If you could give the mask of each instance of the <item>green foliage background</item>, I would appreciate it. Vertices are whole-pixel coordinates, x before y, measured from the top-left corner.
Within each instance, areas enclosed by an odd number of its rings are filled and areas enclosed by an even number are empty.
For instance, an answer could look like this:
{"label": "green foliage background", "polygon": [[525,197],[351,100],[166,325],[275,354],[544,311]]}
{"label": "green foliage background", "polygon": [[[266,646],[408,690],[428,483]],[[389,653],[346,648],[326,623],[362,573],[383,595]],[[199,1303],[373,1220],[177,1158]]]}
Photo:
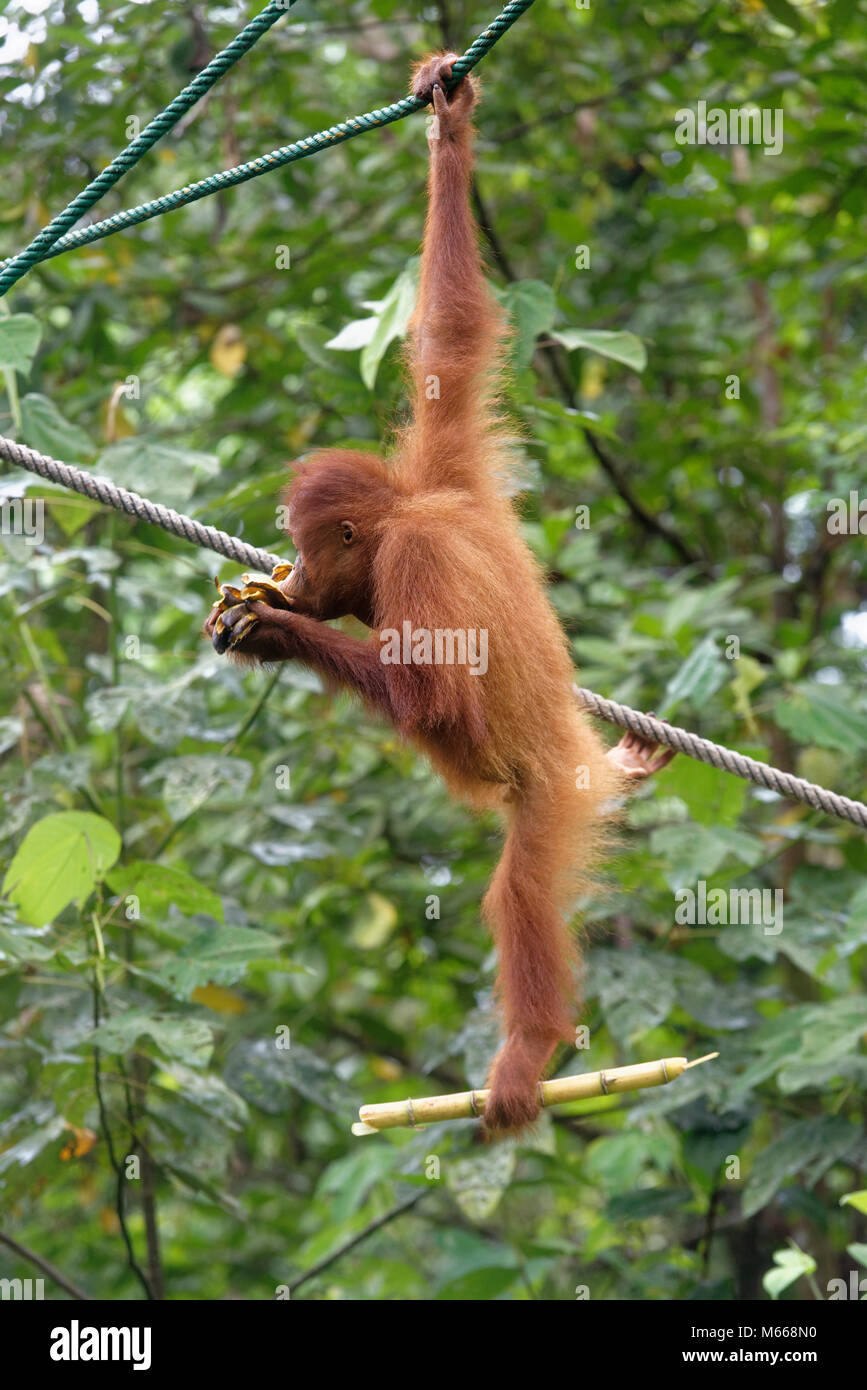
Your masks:
{"label": "green foliage background", "polygon": [[[864,1186],[866,851],[861,833],[681,757],[633,801],[605,894],[586,906],[588,1050],[559,1058],[563,1072],[719,1049],[720,1058],[668,1087],[546,1116],[530,1143],[482,1148],[464,1123],[356,1140],[348,1130],[360,1102],[480,1085],[498,1036],[489,998],[494,965],[477,907],[497,852],[497,829],[454,808],[428,770],[348,701],[329,701],[303,669],[241,674],[199,639],[219,560],[10,470],[3,496],[46,498],[45,543],[1,535],[2,847],[7,874],[0,929],[0,1230],[45,1256],[96,1297],[140,1298],[121,1235],[106,1129],[118,1164],[138,1147],[143,1175],[127,1184],[126,1223],[147,1276],[145,1214],[156,1214],[167,1297],[264,1299],[297,1280],[297,1297],[364,1300],[483,1299],[681,1299],[812,1298],[865,1262]],[[493,277],[517,322],[509,393],[528,538],[545,564],[586,685],[852,795],[867,790],[865,538],[828,531],[827,503],[865,485],[865,1],[535,5],[484,63],[477,185]],[[276,504],[288,461],[315,443],[375,444],[400,414],[400,295],[420,239],[427,154],[422,116],[39,267],[9,294],[0,330],[2,432],[279,551]],[[14,3],[0,17],[0,251],[13,254],[117,151],[254,12],[242,5]],[[101,217],[402,95],[409,61],[446,42],[462,49],[493,15],[493,3],[302,2],[94,212]],[[675,112],[698,102],[784,111],[783,153],[675,142]],[[785,928],[676,925],[674,893],[699,881],[785,891]],[[579,345],[587,331],[638,335],[648,354],[644,372]],[[327,345],[364,318],[378,331],[366,353]],[[0,1277],[36,1273],[0,1245]],[[632,338],[613,343],[637,367]]]}

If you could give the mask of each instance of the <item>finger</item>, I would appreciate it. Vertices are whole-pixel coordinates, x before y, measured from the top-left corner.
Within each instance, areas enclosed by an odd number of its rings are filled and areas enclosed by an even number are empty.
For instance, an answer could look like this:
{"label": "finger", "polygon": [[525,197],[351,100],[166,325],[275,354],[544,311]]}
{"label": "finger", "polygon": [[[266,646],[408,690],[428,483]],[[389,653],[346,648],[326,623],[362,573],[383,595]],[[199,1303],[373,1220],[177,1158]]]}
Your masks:
{"label": "finger", "polygon": [[247,600],[246,606],[251,613],[262,619],[266,619],[271,623],[276,623],[279,619],[281,611],[273,608],[262,600],[254,599]]}
{"label": "finger", "polygon": [[251,599],[246,602],[247,609],[257,617],[266,621],[272,627],[276,626],[290,629],[294,626],[297,631],[297,616],[292,610],[274,608],[270,604],[257,600]]}
{"label": "finger", "polygon": [[448,113],[448,102],[443,88],[439,85],[435,85],[432,92],[433,104],[435,112],[438,117],[447,117]]}
{"label": "finger", "polygon": [[453,103],[458,103],[465,112],[469,111],[475,104],[477,93],[471,77],[466,76],[460,79],[455,86],[449,90],[449,97]]}
{"label": "finger", "polygon": [[230,651],[235,649],[251,629],[258,625],[258,619],[251,613],[244,611],[240,615],[232,628],[228,645]]}
{"label": "finger", "polygon": [[243,602],[225,611],[222,615],[223,625],[232,631],[243,622],[244,617],[250,613],[252,607],[245,602]]}
{"label": "finger", "polygon": [[214,650],[221,655],[234,646],[250,625],[243,621],[248,618],[252,624],[257,621],[249,612],[245,604],[241,603],[226,610],[221,609],[214,616],[214,622],[211,634]]}
{"label": "finger", "polygon": [[230,628],[226,627],[221,614],[216,617],[214,625],[210,632],[213,649],[220,655],[224,654],[228,649],[232,634]]}
{"label": "finger", "polygon": [[672,749],[666,749],[657,756],[649,766],[649,771],[654,773],[661,770],[671,762],[676,755],[676,750]]}

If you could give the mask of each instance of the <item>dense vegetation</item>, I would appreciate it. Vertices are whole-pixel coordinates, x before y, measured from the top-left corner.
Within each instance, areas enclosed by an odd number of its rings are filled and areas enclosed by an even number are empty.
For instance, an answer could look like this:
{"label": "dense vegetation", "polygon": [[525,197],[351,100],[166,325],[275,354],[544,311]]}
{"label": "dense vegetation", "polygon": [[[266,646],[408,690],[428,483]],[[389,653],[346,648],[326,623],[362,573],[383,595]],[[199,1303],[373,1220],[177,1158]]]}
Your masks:
{"label": "dense vegetation", "polygon": [[[0,915],[0,1228],[99,1298],[139,1297],[268,1299],[288,1284],[313,1299],[643,1299],[821,1298],[865,1264],[867,852],[862,832],[682,757],[634,799],[604,892],[583,908],[590,949],[584,984],[591,1048],[559,1058],[563,1072],[718,1050],[720,1057],[667,1087],[548,1114],[529,1143],[479,1146],[471,1123],[357,1139],[348,1132],[359,1103],[480,1085],[498,1037],[490,996],[493,960],[477,907],[498,848],[498,829],[455,808],[426,767],[348,701],[330,701],[302,668],[245,674],[215,656],[198,635],[214,582],[236,572],[213,556],[8,469],[2,497],[46,499],[41,544],[3,524],[0,582],[2,859],[8,872]],[[509,399],[528,538],[546,567],[585,685],[858,798],[867,788],[865,518],[857,529],[865,443],[865,16],[863,0],[590,5],[551,0],[534,6],[485,61],[477,193],[493,281],[516,322]],[[378,441],[401,410],[400,351],[421,227],[427,153],[420,115],[36,268],[0,305],[0,431],[280,552],[275,505],[288,461],[313,444]],[[0,21],[1,253],[13,254],[113,156],[254,11],[251,6],[12,0]],[[495,12],[487,2],[302,1],[94,212],[101,217],[402,95],[410,59],[443,42],[463,48]],[[782,112],[783,147],[678,142],[678,112],[698,105]],[[677,894],[700,885],[782,892],[784,917],[752,925],[677,922]],[[37,1273],[0,1244],[0,1277]],[[855,527],[827,525],[851,491]],[[115,1170],[137,1153],[121,1204]]]}

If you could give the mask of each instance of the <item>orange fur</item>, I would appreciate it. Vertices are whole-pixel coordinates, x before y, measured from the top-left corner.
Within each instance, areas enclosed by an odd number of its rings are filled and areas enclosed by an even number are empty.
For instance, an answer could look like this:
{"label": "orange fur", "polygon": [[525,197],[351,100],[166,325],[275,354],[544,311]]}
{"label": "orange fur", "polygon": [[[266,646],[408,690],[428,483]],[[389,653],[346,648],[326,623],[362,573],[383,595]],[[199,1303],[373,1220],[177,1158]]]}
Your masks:
{"label": "orange fur", "polygon": [[[418,306],[411,325],[407,363],[412,383],[412,423],[401,433],[392,462],[343,450],[324,450],[304,462],[289,492],[290,528],[300,553],[296,569],[282,587],[295,604],[292,613],[251,604],[259,622],[240,644],[240,655],[262,660],[301,659],[384,714],[428,757],[455,796],[478,808],[498,808],[508,827],[504,851],[483,904],[500,956],[499,988],[507,1039],[493,1066],[485,1122],[492,1131],[518,1131],[539,1113],[537,1084],[558,1042],[573,1037],[572,947],[567,916],[575,893],[600,849],[603,804],[620,791],[620,778],[572,695],[573,670],[566,640],[545,593],[542,574],[520,534],[517,514],[497,484],[508,463],[504,432],[496,410],[495,380],[505,334],[500,312],[487,290],[469,198],[475,85],[466,78],[446,100],[442,88],[453,58],[438,54],[415,71],[414,91],[434,99],[439,136],[431,140],[429,198]],[[383,665],[378,634],[409,621],[413,628],[487,631],[487,674],[473,675],[468,665]],[[376,630],[370,641],[357,640],[323,625],[324,620],[351,613]],[[576,787],[577,769],[586,769],[586,788]]]}

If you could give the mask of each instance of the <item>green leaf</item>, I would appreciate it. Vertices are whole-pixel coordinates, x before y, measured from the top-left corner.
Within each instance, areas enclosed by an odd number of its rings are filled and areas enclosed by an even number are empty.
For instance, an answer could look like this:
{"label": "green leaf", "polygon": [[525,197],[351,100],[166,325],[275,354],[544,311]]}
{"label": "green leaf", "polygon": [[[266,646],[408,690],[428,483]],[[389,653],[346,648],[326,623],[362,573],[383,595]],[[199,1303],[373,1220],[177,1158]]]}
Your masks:
{"label": "green leaf", "polygon": [[[825,1003],[791,1006],[783,1013],[761,1025],[752,1036],[751,1044],[752,1059],[737,1079],[736,1090],[745,1093],[777,1073],[780,1088],[793,1093],[805,1084],[811,1085],[814,1067],[829,1066],[835,1075],[840,1075],[852,1059],[857,1057],[860,1037],[864,1030],[863,1003],[859,996],[844,996]],[[766,959],[772,959],[778,948],[778,937],[759,938],[770,949]],[[735,940],[742,939],[742,927],[729,929]],[[788,923],[782,937],[788,937],[790,929]]]}
{"label": "green leaf", "polygon": [[620,1192],[610,1197],[605,1208],[606,1217],[619,1227],[629,1221],[643,1221],[652,1219],[669,1221],[677,1214],[689,1206],[694,1199],[692,1193],[687,1189],[641,1188],[635,1191]]}
{"label": "green leaf", "polygon": [[29,393],[21,399],[22,437],[24,442],[32,448],[57,458],[61,461],[88,459],[94,455],[94,447],[85,431],[65,418],[49,398],[39,394]]}
{"label": "green leaf", "polygon": [[378,1145],[367,1146],[363,1145],[329,1164],[317,1186],[316,1196],[328,1198],[329,1216],[336,1223],[341,1224],[349,1220],[362,1206],[374,1185],[384,1179],[391,1179],[399,1160],[399,1151]]}
{"label": "green leaf", "polygon": [[715,827],[684,824],[658,827],[651,833],[650,846],[653,855],[662,860],[665,877],[674,891],[689,888],[694,889],[698,879],[710,879],[724,861],[728,851]]}
{"label": "green leaf", "polygon": [[799,742],[851,753],[854,749],[861,751],[867,750],[867,715],[853,708],[852,698],[837,687],[823,687],[815,685],[798,685],[791,694],[780,699],[775,705],[775,719],[779,726],[788,732]]}
{"label": "green leaf", "polygon": [[475,1224],[487,1221],[494,1213],[515,1172],[516,1150],[514,1142],[502,1141],[481,1152],[456,1161],[449,1161],[446,1167],[446,1183],[466,1217]]}
{"label": "green leaf", "polygon": [[7,368],[14,370],[24,375],[28,374],[41,339],[41,327],[38,320],[32,315],[21,313],[0,319],[0,369]]}
{"label": "green leaf", "polygon": [[665,794],[681,797],[686,805],[693,820],[705,826],[734,826],[743,810],[747,788],[744,781],[689,757],[677,757],[665,771]]}
{"label": "green leaf", "polygon": [[377,314],[363,319],[350,321],[337,335],[326,342],[325,347],[334,351],[357,351],[364,348],[371,342],[379,321]]}
{"label": "green leaf", "polygon": [[145,436],[122,440],[101,450],[94,469],[109,478],[117,485],[155,499],[164,505],[178,507],[191,499],[198,483],[219,475],[219,463],[214,455],[167,444]]}
{"label": "green leaf", "polygon": [[242,1097],[226,1085],[225,1081],[213,1071],[203,1072],[188,1067],[177,1061],[170,1062],[166,1060],[161,1063],[150,1084],[163,1089],[168,1093],[182,1095],[186,1103],[217,1121],[228,1130],[235,1132],[240,1130],[249,1117],[248,1107]]}
{"label": "green leaf", "polygon": [[668,682],[660,705],[660,715],[668,716],[686,699],[698,706],[704,705],[726,681],[728,676],[727,663],[720,653],[714,640],[707,637],[696,646],[676,673]]}
{"label": "green leaf", "polygon": [[[472,1297],[468,1290],[481,1287],[502,1291],[520,1273],[516,1256],[512,1249],[487,1236],[461,1229],[447,1232],[444,1244],[448,1255],[442,1268],[435,1297],[445,1299]],[[475,1275],[479,1275],[479,1285],[472,1282]],[[495,1278],[495,1271],[500,1271],[501,1277]],[[511,1276],[507,1283],[506,1275]],[[485,1297],[493,1296],[489,1292]]]}
{"label": "green leaf", "polygon": [[17,1142],[4,1149],[0,1154],[0,1174],[7,1172],[15,1165],[25,1167],[34,1161],[47,1146],[57,1140],[67,1127],[66,1120],[60,1116],[55,1116],[47,1122],[29,1129],[28,1133]]}
{"label": "green leaf", "polygon": [[4,877],[3,890],[17,906],[22,919],[38,927],[49,923],[71,903],[82,904],[116,861],[121,849],[120,837],[111,823],[99,816],[86,812],[62,812],[49,815],[30,828]]}
{"label": "green leaf", "polygon": [[0,717],[0,754],[5,753],[16,745],[20,740],[24,730],[24,721],[18,716]]}
{"label": "green leaf", "polygon": [[840,1199],[840,1205],[852,1205],[861,1213],[867,1215],[867,1189],[844,1194]]}
{"label": "green leaf", "polygon": [[224,985],[232,984],[242,978],[250,964],[258,961],[279,963],[281,969],[293,968],[276,960],[282,944],[278,938],[268,933],[240,926],[226,926],[207,930],[182,947],[160,970],[160,977],[168,981],[180,997],[186,998],[198,987],[209,984]]}
{"label": "green leaf", "polygon": [[174,905],[182,915],[188,916],[203,913],[223,922],[223,905],[219,894],[201,883],[184,869],[141,861],[134,861],[117,868],[106,877],[111,891],[123,898],[134,896],[139,900],[140,911],[144,916],[159,922],[164,920],[170,905]]}
{"label": "green leaf", "polygon": [[647,364],[647,355],[645,347],[640,338],[627,331],[593,330],[567,329],[551,329],[551,336],[569,350],[586,349],[606,358],[621,363],[636,372],[642,372]]}
{"label": "green leaf", "polygon": [[485,1268],[476,1269],[444,1284],[437,1290],[436,1297],[437,1301],[489,1301],[496,1298],[514,1284],[519,1277],[519,1271],[498,1265],[492,1265]]}
{"label": "green leaf", "polygon": [[143,1009],[131,1009],[124,1013],[114,1015],[89,1034],[87,1041],[107,1052],[122,1055],[132,1050],[141,1037],[150,1037],[160,1052],[168,1058],[193,1067],[204,1067],[210,1059],[213,1048],[213,1035],[207,1023],[197,1019],[152,1014]]}
{"label": "green leaf", "polygon": [[535,280],[522,280],[510,284],[499,296],[514,326],[515,334],[511,349],[514,362],[519,368],[527,366],[532,358],[537,337],[551,328],[556,312],[556,299],[553,289],[546,283]]}
{"label": "green leaf", "polygon": [[278,1048],[274,1036],[236,1044],[227,1060],[224,1070],[225,1080],[251,1104],[270,1114],[282,1114],[285,1110],[291,1093],[296,1092],[322,1110],[354,1118],[361,1100],[336,1074],[333,1067],[309,1048],[292,1039],[290,1047]]}
{"label": "green leaf", "polygon": [[197,810],[216,793],[238,800],[244,794],[253,774],[253,766],[243,758],[217,755],[203,755],[190,754],[163,761],[145,778],[147,782],[164,779],[163,795],[167,811],[173,821],[180,821]]}
{"label": "green leaf", "polygon": [[[363,347],[360,360],[360,370],[362,379],[369,390],[373,390],[379,366],[391,342],[405,333],[416,302],[419,264],[418,259],[414,257],[397,278],[378,309],[369,339]],[[354,326],[357,336],[368,331],[366,326],[370,321],[359,321]],[[333,347],[341,341],[339,337],[328,345]]]}
{"label": "green leaf", "polygon": [[624,1042],[662,1022],[675,1002],[675,987],[658,955],[639,948],[628,951],[617,951],[601,947],[591,954],[588,964],[589,990],[598,995],[606,1022],[612,1033]]}
{"label": "green leaf", "polygon": [[855,1242],[847,1246],[847,1252],[863,1266],[867,1267],[867,1244]]}
{"label": "green leaf", "polygon": [[723,982],[715,975],[683,957],[678,957],[671,962],[678,1004],[695,1021],[710,1029],[738,1030],[759,1022],[753,1006],[753,995],[748,985],[743,981]]}
{"label": "green leaf", "polygon": [[74,495],[65,490],[61,498],[56,493],[48,495],[47,500],[52,503],[51,514],[66,537],[72,537],[102,510],[99,504],[87,498]]}
{"label": "green leaf", "polygon": [[44,962],[53,958],[56,952],[56,945],[47,944],[36,937],[32,930],[24,928],[0,928],[0,962],[5,957],[7,961],[23,963],[32,962]]}
{"label": "green leaf", "polygon": [[734,664],[734,672],[730,687],[733,703],[739,715],[746,720],[751,720],[752,714],[750,696],[767,678],[769,671],[756,660],[748,655],[742,654]]}
{"label": "green leaf", "polygon": [[583,1167],[588,1179],[609,1191],[628,1191],[637,1187],[639,1178],[646,1164],[661,1152],[661,1139],[657,1136],[633,1130],[593,1141],[586,1150]]}
{"label": "green leaf", "polygon": [[747,1219],[768,1204],[788,1178],[804,1173],[806,1185],[814,1183],[837,1161],[856,1148],[861,1132],[844,1118],[827,1115],[803,1119],[787,1124],[780,1135],[758,1153],[744,1188],[743,1199],[743,1214]]}
{"label": "green leaf", "polygon": [[815,1019],[817,1031],[812,1033],[808,1024],[805,1039],[809,1039],[808,1056],[816,1063],[837,1061],[856,1050],[865,1031],[865,1020],[863,999],[855,996],[845,996],[831,1001],[826,1006],[816,1005],[811,1011],[810,1017]]}
{"label": "green leaf", "polygon": [[[351,375],[351,369],[348,364],[343,368],[328,355],[328,348],[340,350],[344,347],[338,340],[342,339],[346,330],[337,335],[336,339],[331,337],[326,329],[318,324],[302,323],[296,325],[294,331],[296,340],[308,359],[317,366],[324,369],[331,375]],[[353,346],[353,350],[364,346],[369,339],[369,334]],[[372,326],[376,322],[375,318],[370,321]]]}
{"label": "green leaf", "polygon": [[765,8],[776,20],[796,33],[801,33],[804,28],[803,19],[795,7],[786,0],[763,0]]}
{"label": "green leaf", "polygon": [[246,1213],[238,1199],[231,1194],[222,1190],[213,1182],[209,1181],[187,1163],[181,1162],[176,1159],[163,1158],[161,1162],[167,1173],[172,1175],[193,1192],[206,1199],[224,1211],[237,1222],[242,1223],[246,1218]]}
{"label": "green leaf", "polygon": [[782,1291],[804,1275],[812,1275],[817,1268],[815,1260],[808,1254],[796,1249],[782,1249],[773,1253],[775,1267],[765,1273],[762,1280],[763,1286],[773,1299],[777,1298]]}
{"label": "green leaf", "polygon": [[835,33],[842,33],[857,15],[859,10],[859,0],[833,0],[831,11],[831,21]]}

